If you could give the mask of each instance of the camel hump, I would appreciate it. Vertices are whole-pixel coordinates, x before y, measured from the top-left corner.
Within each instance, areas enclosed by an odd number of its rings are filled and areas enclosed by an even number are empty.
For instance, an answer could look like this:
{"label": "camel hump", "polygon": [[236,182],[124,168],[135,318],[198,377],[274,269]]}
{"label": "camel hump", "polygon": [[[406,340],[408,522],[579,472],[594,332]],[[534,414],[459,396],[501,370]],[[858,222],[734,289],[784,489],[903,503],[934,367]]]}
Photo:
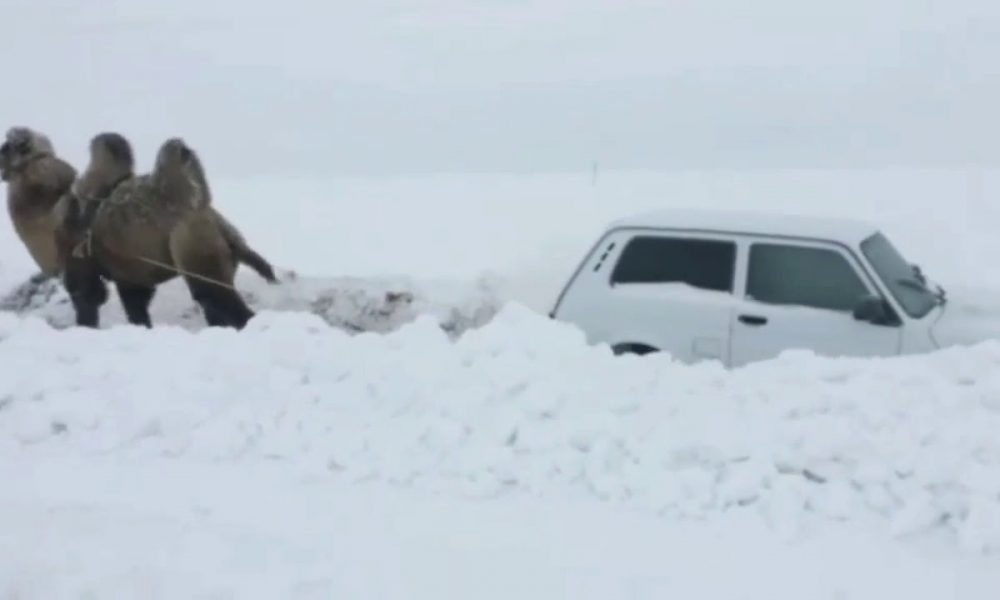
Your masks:
{"label": "camel hump", "polygon": [[90,146],[90,162],[73,185],[74,193],[84,201],[100,201],[111,194],[113,190],[123,182],[134,177],[134,156],[130,143],[123,135],[113,132],[104,132],[93,137]]}
{"label": "camel hump", "polygon": [[162,144],[156,156],[153,177],[162,193],[165,202],[195,210],[204,209],[212,205],[211,189],[199,156],[184,140],[175,137],[167,140]]}

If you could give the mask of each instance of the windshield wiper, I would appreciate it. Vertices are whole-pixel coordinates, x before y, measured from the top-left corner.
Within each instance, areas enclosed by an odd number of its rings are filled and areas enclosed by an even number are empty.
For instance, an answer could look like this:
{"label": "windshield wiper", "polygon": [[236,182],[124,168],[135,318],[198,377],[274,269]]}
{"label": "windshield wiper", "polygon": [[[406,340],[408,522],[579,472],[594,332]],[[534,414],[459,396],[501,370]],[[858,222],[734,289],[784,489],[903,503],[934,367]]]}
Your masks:
{"label": "windshield wiper", "polygon": [[930,291],[925,284],[918,280],[907,278],[899,278],[895,281],[899,284],[910,289],[920,292],[930,292]]}
{"label": "windshield wiper", "polygon": [[939,285],[935,286],[937,289],[933,291],[924,283],[925,279],[923,281],[904,277],[895,280],[899,285],[918,292],[930,294],[935,298],[936,303],[943,306],[947,302],[946,291]]}

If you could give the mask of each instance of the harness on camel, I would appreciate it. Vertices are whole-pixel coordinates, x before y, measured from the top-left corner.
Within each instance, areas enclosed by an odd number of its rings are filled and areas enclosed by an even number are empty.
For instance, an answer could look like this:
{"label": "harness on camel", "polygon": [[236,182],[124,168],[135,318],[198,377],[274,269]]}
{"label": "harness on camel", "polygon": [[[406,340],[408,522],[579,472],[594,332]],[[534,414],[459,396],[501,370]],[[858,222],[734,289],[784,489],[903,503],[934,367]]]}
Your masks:
{"label": "harness on camel", "polygon": [[[72,249],[72,256],[76,258],[89,258],[93,256],[93,223],[97,212],[103,199],[83,198],[71,191],[73,201],[69,212],[66,217],[66,226],[75,232],[83,231],[83,239]],[[105,196],[110,196],[118,187],[133,175],[125,174],[113,182]]]}

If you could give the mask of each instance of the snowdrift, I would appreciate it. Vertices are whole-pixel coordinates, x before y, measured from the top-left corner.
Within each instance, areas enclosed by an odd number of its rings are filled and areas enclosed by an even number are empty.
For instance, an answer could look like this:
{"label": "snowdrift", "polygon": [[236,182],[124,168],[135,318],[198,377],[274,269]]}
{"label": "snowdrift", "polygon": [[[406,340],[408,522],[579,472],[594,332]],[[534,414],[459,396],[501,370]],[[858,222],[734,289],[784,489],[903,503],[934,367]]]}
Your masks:
{"label": "snowdrift", "polygon": [[389,334],[349,333],[315,314],[264,311],[242,332],[164,325],[151,331],[118,325],[105,332],[73,328],[59,331],[40,318],[0,314],[0,453],[15,461],[51,456],[111,456],[137,460],[281,465],[295,472],[353,483],[375,481],[464,497],[491,498],[503,495],[574,496],[650,511],[665,518],[710,520],[733,511],[750,511],[779,532],[793,533],[814,519],[871,523],[889,535],[947,534],[972,553],[1000,552],[1000,342],[920,356],[887,360],[831,360],[790,352],[777,360],[729,372],[716,365],[684,366],[663,355],[615,358],[607,347],[587,345],[578,329],[545,318],[518,305],[508,305],[484,325],[453,337],[433,316],[420,316]]}
{"label": "snowdrift", "polygon": [[[303,278],[290,271],[278,272],[279,283],[270,285],[253,273],[244,270],[237,275],[236,287],[254,310],[302,311],[318,315],[331,325],[351,333],[391,331],[421,315],[432,315],[449,335],[457,335],[469,328],[485,324],[496,312],[500,304],[496,283],[484,278],[469,284],[428,281],[419,284],[406,278]],[[30,278],[0,298],[0,311],[41,318],[55,328],[62,329],[75,325],[75,316],[68,294],[58,279],[45,277],[39,274]],[[194,332],[206,326],[201,310],[192,299],[184,282],[177,278],[159,286],[150,311],[154,326],[174,325]],[[127,320],[113,285],[109,285],[109,300],[101,309],[101,328],[125,324]]]}

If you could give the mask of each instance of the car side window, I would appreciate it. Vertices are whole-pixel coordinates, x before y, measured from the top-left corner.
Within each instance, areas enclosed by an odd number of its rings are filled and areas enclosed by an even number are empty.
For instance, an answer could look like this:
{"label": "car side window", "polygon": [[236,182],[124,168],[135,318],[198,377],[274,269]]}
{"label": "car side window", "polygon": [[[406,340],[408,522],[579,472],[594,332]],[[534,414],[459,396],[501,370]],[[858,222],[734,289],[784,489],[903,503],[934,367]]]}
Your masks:
{"label": "car side window", "polygon": [[780,244],[755,243],[750,248],[747,290],[748,297],[762,303],[785,305],[796,305],[814,308],[851,312],[862,297],[869,293],[856,272],[842,254],[830,249]]}
{"label": "car side window", "polygon": [[642,235],[633,237],[625,246],[611,276],[611,284],[642,283],[682,283],[701,289],[731,293],[733,291],[736,253],[736,242],[727,241]]}

